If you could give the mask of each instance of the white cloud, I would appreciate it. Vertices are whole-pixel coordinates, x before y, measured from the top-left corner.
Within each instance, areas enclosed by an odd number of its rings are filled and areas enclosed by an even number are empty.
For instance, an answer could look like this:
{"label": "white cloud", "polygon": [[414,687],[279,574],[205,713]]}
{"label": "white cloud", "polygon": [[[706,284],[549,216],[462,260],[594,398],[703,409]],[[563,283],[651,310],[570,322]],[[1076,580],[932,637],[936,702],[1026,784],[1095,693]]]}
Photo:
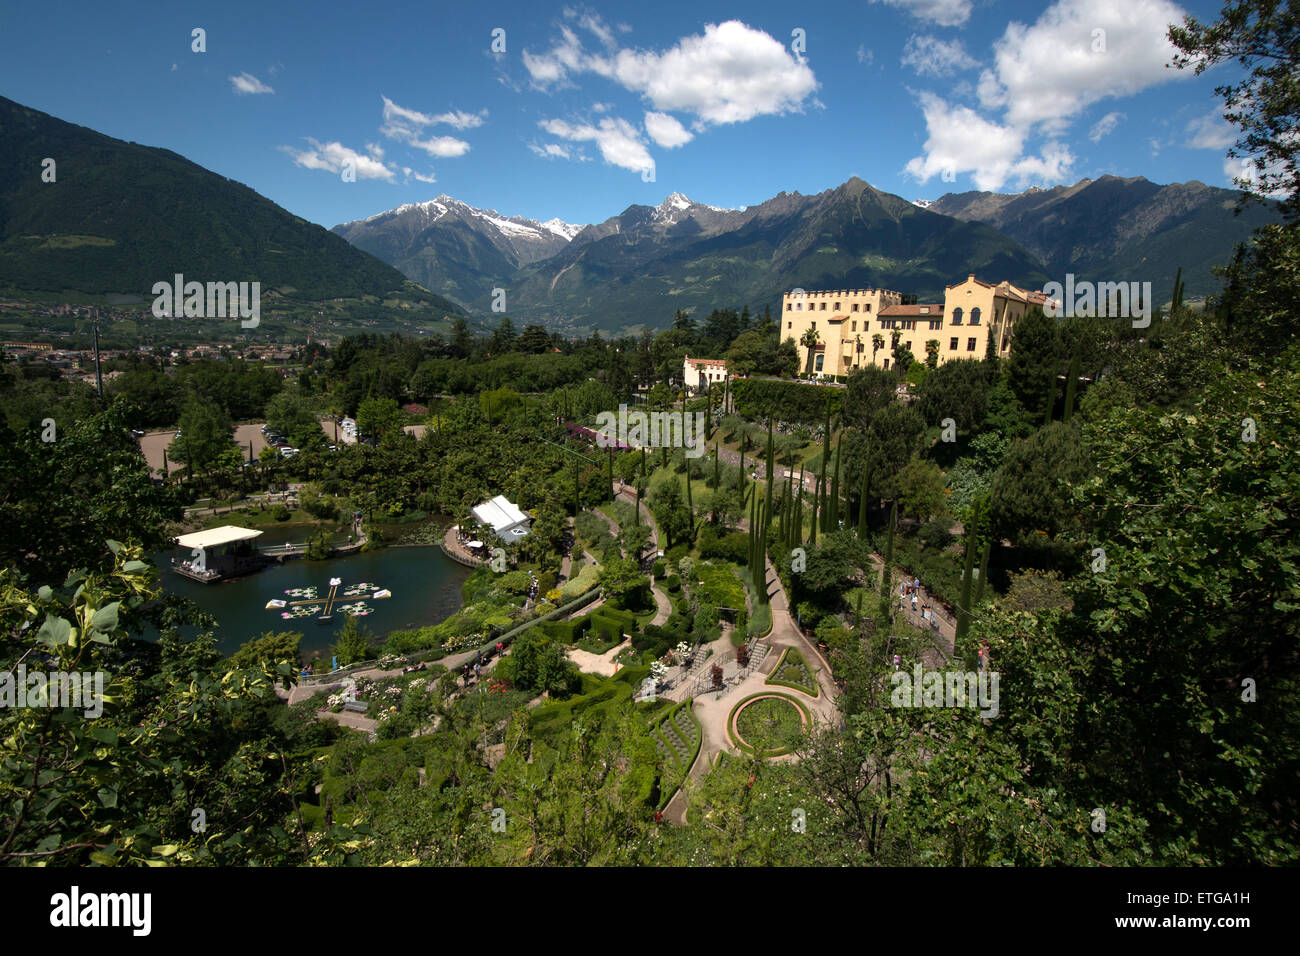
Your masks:
{"label": "white cloud", "polygon": [[1182,23],[1183,10],[1168,0],[1058,0],[1031,26],[1012,21],[995,45],[995,67],[982,73],[979,91],[983,106],[1005,108],[1005,120],[1016,127],[1040,124],[1050,132],[1059,132],[1086,106],[1108,97],[1130,96],[1158,83],[1188,76],[1185,72],[1165,68],[1176,52],[1166,36],[1170,23]]}
{"label": "white cloud", "polygon": [[278,147],[293,158],[295,164],[308,169],[323,170],[333,173],[341,173],[345,166],[350,165],[355,172],[357,179],[378,179],[393,182],[395,173],[378,158],[355,151],[336,142],[323,143],[311,138],[306,138],[313,148],[306,150],[297,150],[287,146]]}
{"label": "white cloud", "polygon": [[1225,149],[1235,142],[1237,134],[1233,127],[1226,122],[1218,112],[1212,112],[1207,115],[1194,120],[1187,126],[1188,138],[1185,144],[1188,148],[1219,150]]}
{"label": "white cloud", "polygon": [[655,143],[666,148],[675,148],[683,145],[693,139],[693,135],[683,127],[679,121],[668,114],[650,111],[646,111],[645,116],[645,127],[648,134]]}
{"label": "white cloud", "polygon": [[178,69],[178,64],[174,62],[171,66],[171,71],[177,71]]}
{"label": "white cloud", "polygon": [[866,48],[864,44],[860,44],[857,51],[857,60],[860,64],[871,65],[874,60],[874,52]]}
{"label": "white cloud", "polygon": [[1110,112],[1097,121],[1091,128],[1088,135],[1090,140],[1094,143],[1098,143],[1103,138],[1113,132],[1119,121],[1126,119],[1126,114],[1119,112]]}
{"label": "white cloud", "polygon": [[462,140],[447,136],[436,136],[421,140],[420,135],[427,126],[448,125],[458,129],[471,129],[482,125],[487,112],[483,110],[476,114],[456,110],[439,114],[428,114],[401,106],[381,94],[383,105],[381,133],[388,138],[404,142],[437,157],[455,157],[463,155],[470,150],[470,144]]}
{"label": "white cloud", "polygon": [[817,88],[816,77],[806,63],[799,63],[784,44],[765,33],[736,20],[706,25],[703,34],[681,38],[674,46],[662,52],[622,49],[608,56],[585,51],[577,35],[567,27],[561,27],[561,38],[547,53],[535,55],[526,50],[521,55],[535,86],[543,88],[568,83],[571,76],[590,72],[612,80],[628,90],[642,95],[655,110],[690,113],[697,118],[696,129],[707,125],[743,122],[755,117],[800,110]]}
{"label": "white cloud", "polygon": [[229,78],[234,92],[239,95],[254,94],[274,93],[273,89],[251,74],[245,72],[236,76],[232,74]]}
{"label": "white cloud", "polygon": [[604,116],[597,125],[585,124],[573,124],[557,119],[540,121],[539,126],[552,135],[574,142],[593,141],[600,151],[603,159],[609,164],[633,171],[654,170],[655,164],[637,130],[624,119]]}
{"label": "white cloud", "polygon": [[971,0],[871,0],[872,3],[884,3],[893,7],[902,9],[919,19],[930,21],[942,26],[960,26],[966,23],[970,16],[972,5]]}
{"label": "white cloud", "polygon": [[437,182],[436,177],[432,174],[425,175],[415,171],[412,175],[416,180],[422,183],[431,184]]}
{"label": "white cloud", "polygon": [[431,156],[445,158],[460,157],[470,150],[470,144],[462,140],[447,136],[435,136],[423,140],[413,137],[406,140],[409,145],[427,152]]}
{"label": "white cloud", "polygon": [[[1223,166],[1224,174],[1230,188],[1244,188],[1236,180],[1243,180],[1248,184],[1248,188],[1258,193],[1262,191],[1258,185],[1260,164],[1256,159],[1247,157],[1230,157],[1224,159]],[[1276,185],[1278,176],[1285,176],[1285,164],[1277,161],[1265,167],[1272,183]],[[1290,195],[1285,188],[1275,188],[1263,194],[1271,198],[1280,199]]]}
{"label": "white cloud", "polygon": [[942,77],[978,66],[978,62],[967,54],[960,40],[944,41],[932,35],[912,35],[905,44],[901,61],[903,65],[912,67],[919,75]]}
{"label": "white cloud", "polygon": [[925,154],[906,163],[905,172],[924,183],[935,176],[947,174],[949,182],[959,173],[970,173],[978,190],[996,190],[1013,178],[1022,186],[1037,180],[1047,183],[1058,181],[1068,175],[1074,159],[1067,146],[1054,142],[1047,145],[1039,156],[1024,156],[1024,134],[1022,130],[990,121],[965,106],[952,106],[933,94],[922,93],[921,101],[929,136],[924,145]]}

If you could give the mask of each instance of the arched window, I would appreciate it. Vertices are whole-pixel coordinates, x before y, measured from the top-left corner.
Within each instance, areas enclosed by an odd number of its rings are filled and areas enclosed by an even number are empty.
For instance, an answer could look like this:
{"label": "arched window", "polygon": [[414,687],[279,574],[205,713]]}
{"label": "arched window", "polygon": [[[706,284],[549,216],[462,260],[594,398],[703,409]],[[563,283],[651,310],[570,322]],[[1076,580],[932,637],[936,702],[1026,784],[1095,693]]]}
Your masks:
{"label": "arched window", "polygon": [[962,325],[962,311],[961,307],[954,309],[953,313],[952,324],[955,325]]}
{"label": "arched window", "polygon": [[976,307],[971,310],[970,316],[969,325],[976,326],[980,324],[980,309]]}

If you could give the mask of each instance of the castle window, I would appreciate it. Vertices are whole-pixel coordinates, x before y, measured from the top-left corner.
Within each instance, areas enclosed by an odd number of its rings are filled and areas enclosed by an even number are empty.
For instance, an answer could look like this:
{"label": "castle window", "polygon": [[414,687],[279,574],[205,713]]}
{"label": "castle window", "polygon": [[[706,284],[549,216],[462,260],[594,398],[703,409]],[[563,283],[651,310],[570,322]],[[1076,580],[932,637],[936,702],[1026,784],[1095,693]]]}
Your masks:
{"label": "castle window", "polygon": [[953,336],[950,340],[950,350],[954,350],[954,351],[958,349],[958,338]]}
{"label": "castle window", "polygon": [[953,325],[962,325],[962,308],[956,308],[953,312]]}
{"label": "castle window", "polygon": [[980,324],[980,309],[978,307],[971,309],[969,324],[972,326],[976,326]]}
{"label": "castle window", "polygon": [[976,346],[976,338],[972,337],[967,339],[967,351],[975,352]]}

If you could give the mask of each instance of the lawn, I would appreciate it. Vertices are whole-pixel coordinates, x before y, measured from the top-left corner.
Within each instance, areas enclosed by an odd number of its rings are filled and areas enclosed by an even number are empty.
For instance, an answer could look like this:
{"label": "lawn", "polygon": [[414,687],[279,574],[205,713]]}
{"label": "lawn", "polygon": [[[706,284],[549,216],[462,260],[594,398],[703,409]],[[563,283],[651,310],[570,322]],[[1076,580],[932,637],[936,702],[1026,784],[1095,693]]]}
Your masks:
{"label": "lawn", "polygon": [[778,756],[788,752],[801,735],[809,720],[806,709],[794,699],[785,695],[771,694],[758,694],[745,699],[734,707],[728,722],[729,733],[734,743],[743,750],[754,752],[763,757]]}

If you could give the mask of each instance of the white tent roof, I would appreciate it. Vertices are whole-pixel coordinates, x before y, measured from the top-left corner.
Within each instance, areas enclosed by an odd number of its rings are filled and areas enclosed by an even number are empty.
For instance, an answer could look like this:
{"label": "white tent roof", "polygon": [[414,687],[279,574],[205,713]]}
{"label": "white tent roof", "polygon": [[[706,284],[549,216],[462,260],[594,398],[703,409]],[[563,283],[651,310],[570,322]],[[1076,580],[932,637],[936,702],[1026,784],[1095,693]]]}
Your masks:
{"label": "white tent roof", "polygon": [[222,526],[220,527],[183,535],[176,538],[177,545],[187,548],[197,548],[204,549],[234,542],[253,539],[261,535],[262,531],[243,528],[235,526]]}
{"label": "white tent roof", "polygon": [[492,527],[495,533],[499,533],[506,529],[531,520],[523,512],[503,496],[498,495],[487,502],[474,507],[472,511],[478,520]]}

